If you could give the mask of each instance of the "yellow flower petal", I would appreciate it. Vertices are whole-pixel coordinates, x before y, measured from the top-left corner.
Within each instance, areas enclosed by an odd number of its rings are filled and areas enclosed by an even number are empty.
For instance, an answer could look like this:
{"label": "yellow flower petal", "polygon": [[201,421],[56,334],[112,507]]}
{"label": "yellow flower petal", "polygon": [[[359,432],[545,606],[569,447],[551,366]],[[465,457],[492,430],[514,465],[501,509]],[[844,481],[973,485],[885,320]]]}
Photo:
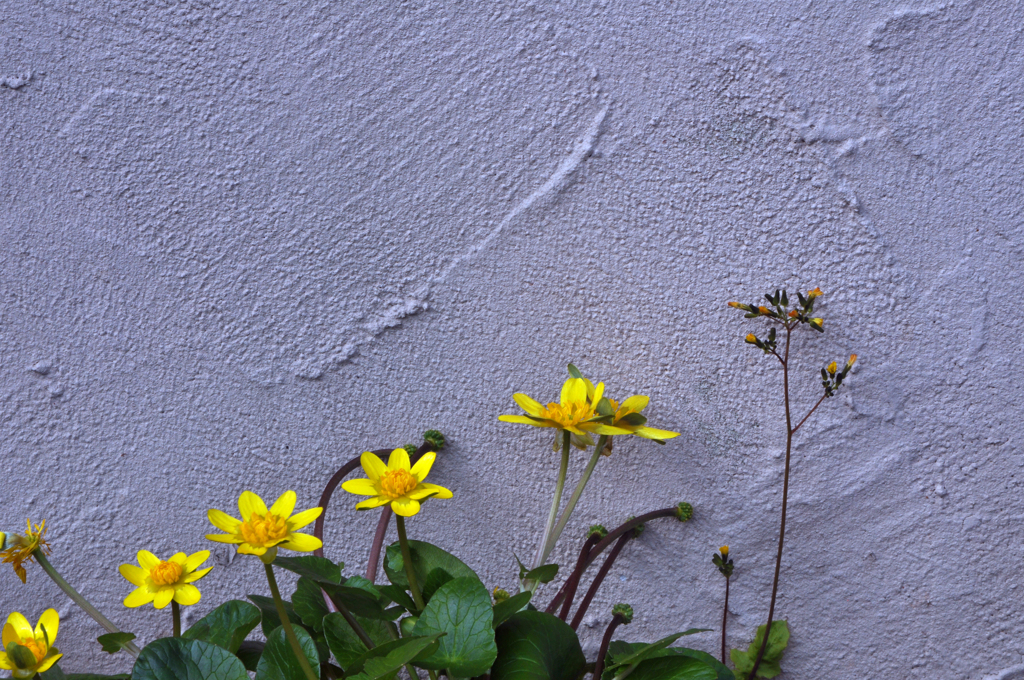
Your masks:
{"label": "yellow flower petal", "polygon": [[391,509],[397,514],[404,517],[409,517],[418,513],[420,509],[420,504],[418,501],[407,498],[400,498],[391,502]]}
{"label": "yellow flower petal", "polygon": [[208,520],[217,528],[228,533],[236,533],[242,522],[222,511],[211,508],[208,512]]}
{"label": "yellow flower petal", "polygon": [[582,402],[586,400],[587,396],[587,389],[584,381],[576,378],[569,378],[564,383],[561,391],[560,402],[562,406],[568,406],[575,402]]}
{"label": "yellow flower petal", "polygon": [[48,647],[52,645],[56,639],[59,626],[59,615],[55,609],[49,608],[42,613],[35,629],[35,635],[36,639],[46,639]]}
{"label": "yellow flower petal", "polygon": [[422,488],[434,493],[434,498],[443,499],[448,499],[453,497],[452,492],[446,488],[438,485],[427,483],[422,483],[417,486],[417,491]]}
{"label": "yellow flower petal", "polygon": [[[211,553],[207,550],[202,550],[189,555],[184,564],[186,571],[193,572],[204,562],[209,558]],[[208,571],[208,569],[203,572]]]}
{"label": "yellow flower petal", "polygon": [[375,481],[379,480],[381,475],[388,471],[387,467],[380,458],[371,452],[364,452],[361,456],[360,460],[362,468],[370,480]]}
{"label": "yellow flower petal", "polygon": [[354,479],[343,482],[342,486],[343,490],[356,495],[370,496],[374,496],[380,493],[380,485],[369,479]]}
{"label": "yellow flower petal", "polygon": [[37,667],[36,670],[37,673],[43,673],[53,666],[60,658],[62,658],[63,654],[58,653],[44,659]]}
{"label": "yellow flower petal", "polygon": [[635,412],[640,412],[648,406],[649,402],[649,397],[642,395],[637,395],[628,398],[623,401],[620,408]]}
{"label": "yellow flower petal", "polygon": [[144,586],[147,574],[146,571],[139,567],[128,563],[118,566],[119,573],[127,580],[135,586]]}
{"label": "yellow flower petal", "polygon": [[147,571],[151,570],[159,564],[160,560],[151,552],[144,550],[140,550],[137,554],[137,560],[140,566]]}
{"label": "yellow flower petal", "polygon": [[174,601],[181,605],[193,605],[199,602],[201,597],[200,591],[195,586],[189,585],[180,585],[173,589],[172,594]]}
{"label": "yellow flower petal", "polygon": [[143,586],[136,589],[129,594],[125,599],[123,603],[125,607],[134,608],[147,604],[153,601],[154,595],[147,587]]}
{"label": "yellow flower petal", "polygon": [[280,517],[289,517],[294,510],[297,498],[296,493],[292,490],[288,490],[279,497],[270,509],[271,513]]}
{"label": "yellow flower petal", "polygon": [[404,448],[398,448],[393,450],[389,457],[387,466],[389,470],[400,470],[410,471],[410,461],[408,453]]}
{"label": "yellow flower petal", "polygon": [[186,562],[186,555],[182,552],[178,552],[171,556],[167,561],[169,562],[173,562],[183,567],[185,566]]}
{"label": "yellow flower petal", "polygon": [[390,502],[389,499],[383,496],[379,496],[362,501],[356,505],[356,510],[363,510],[377,508]]}
{"label": "yellow flower petal", "polygon": [[265,515],[269,512],[263,500],[253,492],[247,490],[242,492],[239,498],[238,505],[242,521],[248,520],[253,513],[260,515]]}
{"label": "yellow flower petal", "polygon": [[2,641],[4,649],[5,647],[12,642],[18,641],[20,637],[16,631],[14,626],[9,621],[3,626],[2,637]]}
{"label": "yellow flower petal", "polygon": [[601,424],[592,424],[594,423],[586,425],[589,431],[599,435],[625,435],[632,434],[632,431],[624,428]]}
{"label": "yellow flower petal", "polygon": [[423,455],[411,469],[411,474],[415,477],[418,482],[422,482],[428,474],[436,458],[436,452],[428,452]]}
{"label": "yellow flower petal", "polygon": [[535,416],[539,416],[543,410],[543,406],[538,402],[527,395],[523,393],[517,393],[513,394],[514,401],[527,413]]}
{"label": "yellow flower petal", "polygon": [[242,554],[249,554],[259,556],[264,555],[267,551],[267,547],[262,546],[258,546],[243,542],[236,551]]}
{"label": "yellow flower petal", "polygon": [[240,536],[232,534],[208,534],[204,537],[215,542],[233,544],[239,544],[244,542],[244,539]]}
{"label": "yellow flower petal", "polygon": [[532,425],[536,427],[551,427],[550,421],[539,421],[527,416],[505,415],[499,416],[499,421]]}
{"label": "yellow flower petal", "polygon": [[591,402],[596,406],[597,402],[599,402],[603,395],[604,389],[604,383],[602,382],[598,384],[590,397]]}
{"label": "yellow flower petal", "polygon": [[670,439],[679,436],[680,433],[646,427],[641,427],[633,433],[643,438],[650,439],[660,439],[658,440]]}
{"label": "yellow flower petal", "polygon": [[15,667],[13,663],[8,656],[5,651],[0,651],[0,669],[14,671]]}
{"label": "yellow flower petal", "polygon": [[212,570],[213,567],[209,567],[207,568],[198,570],[190,573],[183,579],[185,583],[192,583],[200,579]]}
{"label": "yellow flower petal", "polygon": [[[34,638],[34,631],[28,620],[20,612],[12,612],[7,619],[7,625],[11,626],[16,636],[20,638]],[[6,638],[7,626],[5,626],[4,636],[6,644]]]}
{"label": "yellow flower petal", "polygon": [[153,604],[156,609],[163,609],[170,603],[174,595],[174,587],[164,587],[156,592],[153,598]]}
{"label": "yellow flower petal", "polygon": [[302,528],[313,522],[322,514],[323,510],[321,507],[315,507],[301,512],[294,515],[287,520],[289,531],[294,531]]}
{"label": "yellow flower petal", "polygon": [[311,535],[299,533],[289,534],[289,539],[280,545],[282,548],[298,552],[311,552],[317,550],[323,545],[321,540]]}

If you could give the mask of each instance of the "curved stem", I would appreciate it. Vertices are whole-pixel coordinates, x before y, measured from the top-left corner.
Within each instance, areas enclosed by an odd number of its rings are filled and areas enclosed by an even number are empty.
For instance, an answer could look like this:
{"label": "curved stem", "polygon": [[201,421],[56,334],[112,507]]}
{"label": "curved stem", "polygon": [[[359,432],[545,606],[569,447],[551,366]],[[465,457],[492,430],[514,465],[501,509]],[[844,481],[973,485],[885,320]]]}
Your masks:
{"label": "curved stem", "polygon": [[[343,465],[331,478],[326,485],[319,501],[319,505],[323,510],[315,522],[314,526],[313,535],[317,538],[323,541],[323,535],[324,523],[328,507],[333,494],[337,487],[341,483],[343,479],[360,465],[360,457],[355,457]],[[314,551],[315,556],[324,557],[322,544],[321,547]],[[389,452],[386,450],[377,450],[373,452],[378,455],[384,455]]]}
{"label": "curved stem", "polygon": [[366,577],[371,583],[375,582],[377,571],[386,534],[393,512],[389,505],[383,508],[377,527],[373,542],[371,546],[369,559],[367,564]]}
{"label": "curved stem", "polygon": [[600,458],[608,439],[608,435],[601,435],[595,449],[560,518],[549,538],[545,547],[545,558],[552,551],[577,504]]}
{"label": "curved stem", "polygon": [[[672,507],[646,513],[624,523],[611,532],[590,551],[580,572],[580,577],[604,550],[621,536],[632,529],[651,520],[663,517],[675,517],[678,511],[676,507]],[[548,609],[551,613],[564,599],[567,590],[568,582],[566,582],[553,599]]]}
{"label": "curved stem", "polygon": [[340,598],[336,599],[334,597],[330,597],[331,602],[335,608],[343,617],[367,649],[372,649],[376,646],[365,630],[359,623],[351,612]]}
{"label": "curved stem", "polygon": [[625,621],[619,614],[616,614],[606,629],[597,658],[592,676],[594,680],[600,680],[601,675],[605,664],[605,658],[607,654],[612,635],[617,627]]}
{"label": "curved stem", "polygon": [[[114,634],[122,631],[115,625],[101,613],[68,583],[57,571],[45,556],[41,550],[36,550],[32,556],[37,560],[41,567],[60,588],[67,595],[84,611],[88,614],[108,632]],[[141,651],[133,642],[129,641],[122,647],[137,658]]]}
{"label": "curved stem", "polygon": [[793,429],[794,434],[808,419],[815,411],[820,405],[827,397],[827,394],[822,396],[814,406],[810,410],[805,416]]}
{"label": "curved stem", "polygon": [[[592,548],[601,538],[599,534],[593,533],[586,540],[580,551],[575,568],[567,580],[564,591],[564,598],[562,608],[558,616],[562,621],[566,620],[583,573],[586,560]],[[553,600],[546,611],[552,614],[557,604]]]}
{"label": "curved stem", "polygon": [[404,517],[400,515],[396,515],[396,525],[406,574],[412,595],[416,605],[421,612],[424,608],[425,604],[416,576],[412,562],[411,551],[409,547],[404,521]]}
{"label": "curved stem", "polygon": [[[545,529],[535,557],[532,569],[543,565],[549,553],[547,546],[557,517],[565,482],[568,465],[571,434],[567,431],[563,431],[563,442],[561,460],[551,507]],[[535,590],[538,584],[534,582],[526,585],[531,591]]]}
{"label": "curved stem", "polygon": [[268,582],[277,612],[292,650],[308,680],[319,680],[313,671],[306,656],[301,647],[283,604],[272,566],[264,563],[265,570]]}
{"label": "curved stem", "polygon": [[784,390],[784,399],[787,435],[785,460],[783,493],[779,537],[775,569],[768,618],[762,643],[750,673],[748,677],[754,678],[765,653],[770,635],[777,598],[777,594],[784,543],[787,513],[789,480],[791,465],[791,455],[793,435],[795,431],[792,425],[788,376],[788,363],[791,340],[791,329],[787,326],[785,357],[783,364]]}
{"label": "curved stem", "polygon": [[633,533],[625,533],[619,537],[617,541],[599,570],[572,620],[571,626],[574,631],[577,630],[588,608],[596,593],[613,564],[616,558],[626,543],[633,537]]}
{"label": "curved stem", "polygon": [[181,617],[180,606],[177,601],[172,600],[171,604],[172,616],[172,633],[173,637],[181,637]]}

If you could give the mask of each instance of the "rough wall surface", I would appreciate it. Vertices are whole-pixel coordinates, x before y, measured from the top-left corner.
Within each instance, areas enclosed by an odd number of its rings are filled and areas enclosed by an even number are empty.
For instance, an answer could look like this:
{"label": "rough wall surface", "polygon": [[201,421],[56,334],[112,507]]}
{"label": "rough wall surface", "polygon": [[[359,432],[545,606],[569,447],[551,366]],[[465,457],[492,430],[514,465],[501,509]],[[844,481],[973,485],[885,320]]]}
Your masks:
{"label": "rough wall surface", "polygon": [[[336,466],[364,449],[399,446],[436,426],[451,439],[433,474],[456,498],[428,503],[410,530],[463,556],[493,586],[514,587],[513,553],[531,554],[558,465],[546,434],[495,419],[515,409],[513,390],[553,400],[571,360],[617,395],[648,393],[652,423],[684,433],[664,447],[628,440],[600,465],[568,533],[688,499],[697,509],[691,524],[653,523],[616,566],[583,629],[592,656],[614,601],[632,602],[638,618],[625,637],[646,640],[692,626],[718,628],[723,583],[709,562],[714,547],[728,542],[736,558],[729,641],[744,648],[766,615],[781,490],[783,431],[777,369],[741,340],[753,327],[724,306],[779,286],[823,289],[827,334],[800,340],[795,397],[803,409],[817,399],[819,366],[855,351],[862,357],[844,395],[827,403],[796,437],[788,546],[779,609],[794,630],[784,678],[979,678],[1024,661],[1024,601],[1017,585],[1024,552],[1020,370],[1024,240],[1024,6],[1016,2],[634,2],[240,2],[107,3],[0,0],[0,526],[19,528],[27,517],[49,519],[56,564],[117,622],[148,639],[167,633],[169,613],[119,606],[130,587],[115,571],[142,547],[160,553],[206,549],[207,507],[230,509],[244,487],[270,497],[293,487],[308,507]],[[124,669],[127,659],[103,655],[91,640],[101,631],[35,569],[27,586],[0,571],[0,613],[59,608],[65,670]],[[344,497],[328,513],[327,554],[362,572],[375,516],[355,514]],[[258,589],[259,564],[219,551],[191,621],[217,601]],[[690,641],[714,651],[715,632]]]}

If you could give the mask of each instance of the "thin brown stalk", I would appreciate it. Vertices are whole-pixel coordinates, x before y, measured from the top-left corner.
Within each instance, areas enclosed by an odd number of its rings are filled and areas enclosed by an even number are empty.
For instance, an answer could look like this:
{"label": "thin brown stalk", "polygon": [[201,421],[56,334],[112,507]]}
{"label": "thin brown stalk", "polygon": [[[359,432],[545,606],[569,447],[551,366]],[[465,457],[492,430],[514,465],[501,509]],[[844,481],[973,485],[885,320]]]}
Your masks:
{"label": "thin brown stalk", "polygon": [[612,635],[617,627],[625,621],[620,614],[616,614],[606,629],[595,664],[592,676],[593,680],[599,680],[604,669],[605,661]]}
{"label": "thin brown stalk", "polygon": [[621,535],[610,552],[593,581],[571,622],[571,626],[574,631],[577,630],[589,606],[601,584],[614,563],[616,558],[626,543],[633,537],[633,533],[629,532]]}
{"label": "thin brown stalk", "polygon": [[721,642],[721,660],[724,665],[726,659],[726,630],[728,609],[729,591],[729,578],[727,575],[726,580],[725,600],[723,608]]}
{"label": "thin brown stalk", "polygon": [[370,554],[367,565],[366,577],[371,583],[375,582],[382,549],[386,534],[393,512],[389,506],[385,506],[381,512],[373,542],[371,546]]}
{"label": "thin brown stalk", "polygon": [[[562,608],[558,616],[562,621],[566,620],[583,573],[585,563],[590,551],[602,538],[597,532],[590,534],[585,542],[580,551],[575,568],[567,580]],[[554,601],[548,608],[548,613],[553,613],[554,608]]]}

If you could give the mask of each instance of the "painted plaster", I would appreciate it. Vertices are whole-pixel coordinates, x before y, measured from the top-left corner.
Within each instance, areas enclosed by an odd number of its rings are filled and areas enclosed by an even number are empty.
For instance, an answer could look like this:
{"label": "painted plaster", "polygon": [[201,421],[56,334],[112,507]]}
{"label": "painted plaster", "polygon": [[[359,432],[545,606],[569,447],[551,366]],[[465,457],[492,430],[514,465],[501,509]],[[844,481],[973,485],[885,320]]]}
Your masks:
{"label": "painted plaster", "polygon": [[[862,357],[842,397],[829,401],[798,436],[780,613],[793,627],[785,678],[979,678],[1024,662],[1024,605],[1018,585],[1022,557],[1020,327],[1024,135],[1024,7],[1014,2],[641,3],[618,0],[560,2],[248,3],[234,1],[113,4],[3,0],[0,24],[0,457],[0,524],[17,529],[27,516],[49,519],[55,561],[110,617],[145,640],[167,633],[167,613],[119,607],[130,588],[115,571],[141,547],[160,553],[203,549],[207,507],[229,508],[243,487],[272,497],[290,487],[310,506],[333,469],[364,449],[403,445],[434,426],[451,438],[433,473],[457,497],[428,504],[409,530],[463,556],[493,586],[514,587],[513,553],[531,554],[557,464],[545,435],[495,420],[514,409],[512,391],[553,399],[570,360],[618,394],[650,394],[652,423],[684,433],[664,447],[628,441],[600,466],[569,533],[686,499],[697,509],[691,524],[653,523],[616,566],[583,629],[592,656],[613,602],[630,601],[638,615],[624,637],[647,640],[691,626],[717,628],[722,584],[709,558],[725,542],[736,558],[730,643],[744,647],[766,614],[781,486],[782,433],[777,371],[741,341],[750,327],[723,305],[780,286],[823,289],[827,335],[801,340],[797,402],[812,404],[822,363],[856,352]],[[59,608],[66,670],[126,668],[90,641],[101,631],[34,570],[28,587],[0,572],[0,610]],[[341,499],[328,513],[327,554],[362,572],[374,520]],[[192,621],[217,601],[258,590],[258,565],[220,550]],[[706,633],[691,643],[714,651],[717,637]]]}

